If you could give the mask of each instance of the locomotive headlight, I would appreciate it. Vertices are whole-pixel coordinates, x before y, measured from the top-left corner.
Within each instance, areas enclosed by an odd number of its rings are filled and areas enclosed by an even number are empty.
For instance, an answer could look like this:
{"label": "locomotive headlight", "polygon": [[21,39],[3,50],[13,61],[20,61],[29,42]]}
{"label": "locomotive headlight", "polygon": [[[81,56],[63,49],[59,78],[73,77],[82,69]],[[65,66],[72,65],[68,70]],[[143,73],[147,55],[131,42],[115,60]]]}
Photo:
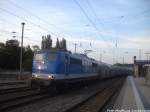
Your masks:
{"label": "locomotive headlight", "polygon": [[31,76],[34,78],[37,78],[38,76],[39,75],[35,74]]}
{"label": "locomotive headlight", "polygon": [[41,68],[41,66],[38,66],[39,71]]}
{"label": "locomotive headlight", "polygon": [[36,74],[35,77],[36,78],[39,76]]}
{"label": "locomotive headlight", "polygon": [[50,75],[47,77],[50,79],[52,79],[52,76]]}
{"label": "locomotive headlight", "polygon": [[48,75],[48,79],[54,79],[54,77],[50,75]]}

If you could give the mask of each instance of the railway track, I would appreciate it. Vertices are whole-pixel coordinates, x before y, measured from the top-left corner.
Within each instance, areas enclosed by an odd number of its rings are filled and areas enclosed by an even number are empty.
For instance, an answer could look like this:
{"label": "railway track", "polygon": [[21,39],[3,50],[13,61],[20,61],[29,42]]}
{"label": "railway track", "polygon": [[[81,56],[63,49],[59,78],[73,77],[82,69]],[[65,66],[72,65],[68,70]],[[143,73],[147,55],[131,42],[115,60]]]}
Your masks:
{"label": "railway track", "polygon": [[30,96],[35,94],[39,92],[36,92],[36,91],[29,88],[23,91],[18,91],[11,93],[1,94],[0,97],[0,104],[6,102],[17,99],[18,98],[20,98]]}
{"label": "railway track", "polygon": [[50,97],[50,95],[43,93],[27,93],[29,94],[25,93],[27,94],[20,96],[14,98],[1,101],[0,102],[1,106],[0,107],[0,111],[3,111],[1,112],[5,111],[10,110],[17,107],[29,104],[34,102],[38,100],[45,99],[49,97]]}
{"label": "railway track", "polygon": [[67,93],[60,95],[54,95],[55,97],[51,98],[53,97],[47,94],[43,93],[41,93],[31,94],[16,98],[17,99],[12,100],[8,100],[0,103],[3,106],[0,106],[0,111],[11,111],[15,112],[17,111],[28,112],[32,111],[33,112],[40,112],[42,111],[47,112],[51,111],[49,112],[76,112],[80,111],[85,112],[96,112],[102,110],[104,106],[108,103],[111,98],[122,84],[124,78],[117,78],[119,79],[114,79],[111,81],[105,81],[95,88],[91,87],[88,89],[82,89],[78,91],[72,91],[71,93]]}
{"label": "railway track", "polygon": [[14,81],[10,82],[4,82],[0,83],[0,86],[9,85],[15,85],[22,84],[26,84],[28,82],[23,81],[19,81],[17,82]]}
{"label": "railway track", "polygon": [[120,78],[118,79],[114,78],[116,79],[108,80],[104,80],[100,82],[88,87],[89,88],[82,88],[78,90],[74,91],[71,91],[71,93],[67,93],[55,96],[56,97],[52,97],[45,100],[39,101],[41,102],[36,102],[33,104],[24,106],[24,107],[17,108],[14,110],[10,112],[21,112],[19,111],[24,112],[61,112],[72,111],[68,109],[70,109],[76,105],[80,105],[79,104],[87,99],[88,99],[93,96],[99,91],[100,92],[101,90],[101,92],[112,85],[119,80],[120,80]]}
{"label": "railway track", "polygon": [[25,91],[30,89],[29,86],[28,82],[26,81],[12,81],[6,82],[8,81],[2,81],[0,84],[0,95],[11,93],[17,92],[20,91]]}
{"label": "railway track", "polygon": [[0,95],[11,93],[19,92],[29,90],[31,89],[27,86],[24,87],[22,87],[10,88],[0,89]]}
{"label": "railway track", "polygon": [[[9,108],[14,108],[20,105],[24,105],[31,102],[31,103],[35,101],[45,97],[47,95],[45,95],[41,93],[38,92],[40,91],[36,91],[32,89],[29,87],[26,86],[24,87],[8,88],[0,89],[0,112],[3,111],[11,109]],[[7,85],[12,85],[11,84],[9,84]],[[6,85],[8,84],[6,82]],[[1,86],[4,86],[5,84],[3,85]],[[13,85],[14,85],[13,83],[12,86]]]}
{"label": "railway track", "polygon": [[103,111],[104,108],[111,99],[119,89],[122,85],[124,81],[124,79],[121,79],[120,81],[114,84],[109,87],[106,87],[102,90],[101,90],[94,94],[90,96],[86,99],[85,99],[77,104],[69,108],[62,112],[99,112]]}

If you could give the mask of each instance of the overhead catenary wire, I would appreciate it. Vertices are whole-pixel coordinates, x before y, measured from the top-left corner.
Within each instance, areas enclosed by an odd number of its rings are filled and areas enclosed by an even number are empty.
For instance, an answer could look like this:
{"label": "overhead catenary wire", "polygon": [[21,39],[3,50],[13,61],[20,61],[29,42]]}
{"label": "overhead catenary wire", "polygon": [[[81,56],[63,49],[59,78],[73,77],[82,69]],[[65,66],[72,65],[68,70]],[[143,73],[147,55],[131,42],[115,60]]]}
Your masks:
{"label": "overhead catenary wire", "polygon": [[73,0],[74,2],[79,8],[85,16],[87,19],[98,33],[100,34],[98,35],[102,35],[100,37],[104,40],[107,45],[108,48],[111,48],[108,46],[111,46],[107,44],[109,43],[106,43],[106,41],[102,34],[100,32],[96,25],[88,15],[84,9],[82,7],[77,0]]}
{"label": "overhead catenary wire", "polygon": [[[0,18],[0,21],[7,23],[12,26],[17,26],[15,27],[20,28],[20,26],[11,22],[6,20],[7,19]],[[3,24],[3,23],[2,22],[2,24]]]}
{"label": "overhead catenary wire", "polygon": [[[101,21],[94,9],[90,2],[90,0],[85,0],[88,2],[86,2],[92,12],[97,20],[101,25],[105,30],[105,26]],[[105,40],[106,40],[106,39],[105,38]]]}
{"label": "overhead catenary wire", "polygon": [[[7,19],[4,19],[0,18],[0,21],[4,22],[2,24],[2,26],[5,21],[5,25],[7,23],[12,26],[20,30],[20,26],[16,24],[6,20]],[[25,29],[31,31],[32,31],[32,33],[38,34],[36,33],[41,34],[41,32],[40,32],[29,29]],[[17,29],[12,29],[12,31],[16,30]],[[1,24],[1,23],[0,22],[0,24]],[[9,29],[10,29],[10,28],[9,27]]]}
{"label": "overhead catenary wire", "polygon": [[[97,20],[97,22],[98,20],[101,25],[101,27],[102,25],[104,29],[104,25],[100,20],[100,19],[97,15],[95,11],[90,2],[90,0],[86,0],[89,7]],[[112,51],[113,57],[113,61],[114,63],[115,55],[115,48],[114,50],[112,46],[112,49],[113,53]],[[115,44],[114,44],[116,49],[117,49],[118,46],[117,35],[116,38]],[[120,16],[119,19],[120,17],[119,22],[120,22],[124,16]],[[116,51],[117,51],[118,50],[116,50]]]}
{"label": "overhead catenary wire", "polygon": [[[38,16],[29,11],[15,3],[15,2],[10,1],[12,0],[8,0],[11,4],[12,5],[18,8],[19,8],[24,11],[28,13],[34,17],[38,19],[47,25],[51,25],[56,26],[54,25],[49,23]],[[44,28],[39,25],[36,24],[26,19],[11,12],[5,9],[0,9],[16,17],[24,20],[28,22],[37,27],[38,27],[43,30],[48,30]],[[58,37],[56,34],[52,33],[54,35]],[[70,34],[66,34],[68,35],[71,37],[73,36],[70,36]]]}
{"label": "overhead catenary wire", "polygon": [[[16,3],[11,0],[8,0],[9,3],[17,8],[21,9],[22,10],[28,14],[29,14],[34,17],[36,18],[46,25],[55,27],[56,29],[60,29],[60,28],[53,24],[50,24],[49,22],[42,18],[30,11],[22,7]],[[63,33],[65,34],[69,36],[69,37],[73,37],[73,36],[69,34],[71,33]],[[74,42],[70,42],[73,44],[74,44]],[[62,37],[62,36],[61,35],[61,37]]]}
{"label": "overhead catenary wire", "polygon": [[[8,0],[11,4],[12,5],[16,7],[21,9],[22,10],[23,10],[32,16],[38,19],[44,23],[45,23],[45,25],[53,26],[54,27],[58,29],[56,25],[55,27],[55,25],[51,24],[45,20],[41,18],[35,14],[34,14],[31,12],[20,6],[13,2],[9,0]],[[48,29],[41,27],[41,26],[34,23],[26,19],[11,12],[5,9],[0,8],[1,10],[12,15],[13,16],[18,17],[16,18],[22,19],[27,22],[28,22],[33,25],[45,31],[46,29],[48,32]],[[50,32],[51,34],[56,36],[57,37],[61,37],[64,38],[61,36],[59,36],[51,31]],[[71,37],[73,36],[67,33],[65,34]]]}
{"label": "overhead catenary wire", "polygon": [[[31,15],[36,18],[43,22],[47,25],[51,24],[49,23],[35,14],[28,10],[20,6],[14,2],[10,0],[7,1],[11,3],[11,5],[12,5],[22,10],[23,10]],[[51,25],[53,25],[52,23]]]}
{"label": "overhead catenary wire", "polygon": [[94,9],[89,0],[86,0],[88,5],[95,17],[104,28],[104,25],[101,21]]}
{"label": "overhead catenary wire", "polygon": [[[41,43],[42,42],[37,40],[31,39],[30,38],[30,37],[25,36],[24,38],[25,40],[29,40],[37,43]],[[6,34],[11,35],[13,33],[11,31],[0,29],[0,32],[2,32]],[[18,34],[15,38],[19,39],[18,36],[19,36]],[[4,37],[3,36],[3,38],[4,38]]]}
{"label": "overhead catenary wire", "polygon": [[57,34],[53,33],[53,32],[46,29],[47,28],[41,27],[41,26],[30,21],[20,16],[19,16],[12,12],[2,8],[0,8],[0,10],[9,14],[16,17],[29,23],[45,31],[45,30],[48,31],[53,35],[58,36]]}
{"label": "overhead catenary wire", "polygon": [[[11,3],[11,5],[12,5],[26,12],[32,16],[43,22],[44,24],[49,26],[50,28],[52,26],[56,28],[57,29],[61,29],[59,27],[53,24],[50,24],[49,22],[42,18],[30,11],[22,7],[14,2],[10,0],[7,1]],[[66,34],[71,37],[73,36],[67,33]]]}
{"label": "overhead catenary wire", "polygon": [[[12,35],[13,31],[14,31],[14,29],[12,29],[11,31],[10,30],[0,29],[0,33],[4,33],[8,35],[9,34],[9,35]],[[12,23],[11,22],[7,21],[0,18],[0,21],[5,21],[5,22],[9,22],[10,25],[12,25],[14,27],[20,28],[19,25]],[[35,33],[36,34],[41,32],[32,31],[32,33]],[[19,36],[18,32],[19,33],[18,31],[15,30],[16,33],[17,33],[17,36]],[[32,40],[32,39],[30,39],[31,41],[36,41],[36,40]],[[38,41],[39,43],[40,41]],[[29,37],[29,36],[28,36]],[[31,37],[30,37],[31,38]],[[28,40],[29,40],[29,39]]]}

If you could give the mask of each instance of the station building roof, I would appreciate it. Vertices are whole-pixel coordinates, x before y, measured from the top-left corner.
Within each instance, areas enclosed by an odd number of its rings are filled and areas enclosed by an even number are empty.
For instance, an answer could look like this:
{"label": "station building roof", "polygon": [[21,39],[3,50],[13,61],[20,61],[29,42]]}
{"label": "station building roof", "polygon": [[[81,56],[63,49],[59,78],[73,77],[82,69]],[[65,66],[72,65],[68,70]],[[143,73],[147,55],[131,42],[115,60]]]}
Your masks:
{"label": "station building roof", "polygon": [[150,64],[150,60],[135,60],[134,64],[142,65],[149,64]]}

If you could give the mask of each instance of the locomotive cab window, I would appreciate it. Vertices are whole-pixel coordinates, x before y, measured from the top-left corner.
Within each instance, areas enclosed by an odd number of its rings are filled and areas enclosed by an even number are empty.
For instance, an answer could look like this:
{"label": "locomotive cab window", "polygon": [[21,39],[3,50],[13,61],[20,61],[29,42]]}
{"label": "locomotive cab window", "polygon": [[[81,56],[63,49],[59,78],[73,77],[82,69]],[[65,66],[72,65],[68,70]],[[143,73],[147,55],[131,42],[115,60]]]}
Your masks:
{"label": "locomotive cab window", "polygon": [[56,53],[52,52],[48,54],[48,60],[51,61],[55,61],[56,59]]}
{"label": "locomotive cab window", "polygon": [[40,61],[44,60],[44,54],[35,54],[34,57],[35,62],[36,61]]}

